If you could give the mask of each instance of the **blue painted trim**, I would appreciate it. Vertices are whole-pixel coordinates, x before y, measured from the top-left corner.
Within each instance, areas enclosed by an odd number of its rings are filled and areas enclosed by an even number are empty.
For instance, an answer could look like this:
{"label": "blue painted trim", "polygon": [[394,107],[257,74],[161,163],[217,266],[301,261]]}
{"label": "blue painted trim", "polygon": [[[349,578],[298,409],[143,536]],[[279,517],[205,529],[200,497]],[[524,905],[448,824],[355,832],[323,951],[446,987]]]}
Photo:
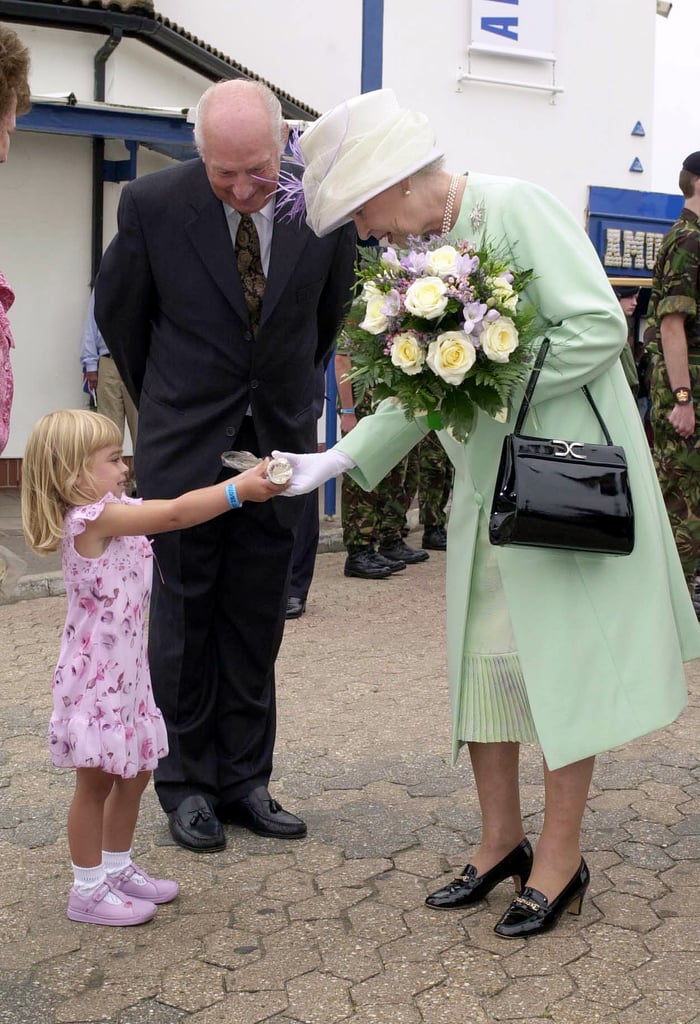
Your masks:
{"label": "blue painted trim", "polygon": [[361,89],[362,93],[382,88],[383,66],[383,38],[384,0],[363,0],[362,13],[362,50]]}
{"label": "blue painted trim", "polygon": [[17,119],[17,130],[110,139],[131,140],[147,145],[152,143],[161,147],[171,147],[176,150],[180,159],[196,155],[193,140],[193,127],[183,116],[127,110],[115,110],[115,108],[34,101],[30,112]]}
{"label": "blue painted trim", "polygon": [[[326,398],[325,441],[326,451],[334,446],[337,440],[337,417],[336,406],[337,386],[335,374],[335,361],[333,355],[326,370],[325,390]],[[333,516],[336,512],[336,497],[337,483],[334,477],[324,483],[324,515]]]}

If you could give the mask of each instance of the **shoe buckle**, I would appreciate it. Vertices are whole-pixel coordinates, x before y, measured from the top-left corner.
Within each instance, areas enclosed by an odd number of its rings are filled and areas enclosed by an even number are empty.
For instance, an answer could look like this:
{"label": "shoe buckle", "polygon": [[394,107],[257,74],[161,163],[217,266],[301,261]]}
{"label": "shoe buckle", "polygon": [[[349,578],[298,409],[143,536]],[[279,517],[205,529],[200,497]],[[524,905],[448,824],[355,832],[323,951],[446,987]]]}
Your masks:
{"label": "shoe buckle", "polygon": [[544,908],[534,901],[520,895],[518,895],[514,901],[516,904],[524,906],[534,912],[537,913],[541,912]]}

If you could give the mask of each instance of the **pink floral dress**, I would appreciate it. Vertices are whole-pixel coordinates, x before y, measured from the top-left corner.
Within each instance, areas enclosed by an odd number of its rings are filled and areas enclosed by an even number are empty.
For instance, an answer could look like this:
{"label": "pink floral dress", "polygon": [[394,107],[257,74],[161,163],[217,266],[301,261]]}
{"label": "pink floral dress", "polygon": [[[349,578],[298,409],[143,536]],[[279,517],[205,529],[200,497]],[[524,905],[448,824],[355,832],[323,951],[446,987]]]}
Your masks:
{"label": "pink floral dress", "polygon": [[12,370],[10,358],[10,351],[14,346],[14,342],[7,313],[14,301],[14,294],[3,274],[0,271],[0,454],[5,449],[8,440],[14,387]]}
{"label": "pink floral dress", "polygon": [[94,767],[125,778],[133,778],[138,772],[155,768],[159,759],[168,753],[165,724],[153,698],[148,664],[145,621],[152,581],[153,556],[149,542],[144,536],[113,537],[100,558],[85,558],[76,551],[73,538],[85,530],[85,523],[100,518],[106,502],[139,503],[141,499],[117,498],[110,493],[93,505],[72,508],[66,513],[62,557],[68,607],[60,653],[52,684],[54,708],[49,727],[49,747],[55,767]]}

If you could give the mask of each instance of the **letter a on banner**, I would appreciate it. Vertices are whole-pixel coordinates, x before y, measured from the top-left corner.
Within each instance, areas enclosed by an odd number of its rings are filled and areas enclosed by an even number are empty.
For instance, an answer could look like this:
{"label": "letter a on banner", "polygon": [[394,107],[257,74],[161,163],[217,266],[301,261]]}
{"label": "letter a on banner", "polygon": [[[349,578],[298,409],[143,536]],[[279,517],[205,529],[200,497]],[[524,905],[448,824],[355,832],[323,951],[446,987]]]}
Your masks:
{"label": "letter a on banner", "polygon": [[471,39],[470,50],[489,52],[524,58],[550,60],[554,59],[554,0],[472,0]]}

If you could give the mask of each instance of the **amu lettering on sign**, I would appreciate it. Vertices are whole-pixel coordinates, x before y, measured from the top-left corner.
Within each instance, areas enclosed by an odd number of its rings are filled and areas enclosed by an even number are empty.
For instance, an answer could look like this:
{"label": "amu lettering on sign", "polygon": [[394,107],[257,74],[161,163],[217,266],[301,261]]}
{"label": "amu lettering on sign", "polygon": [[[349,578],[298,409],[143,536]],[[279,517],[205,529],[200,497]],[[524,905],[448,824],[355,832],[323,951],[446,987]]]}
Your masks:
{"label": "amu lettering on sign", "polygon": [[602,263],[607,267],[641,270],[653,270],[658,252],[664,236],[663,232],[636,231],[607,228],[605,234],[605,250]]}
{"label": "amu lettering on sign", "polygon": [[[507,17],[502,15],[495,17],[481,17],[481,27],[482,31],[491,33],[513,41],[517,43],[519,37],[518,35],[519,19],[516,17]],[[521,0],[489,0],[489,2],[518,6]]]}

